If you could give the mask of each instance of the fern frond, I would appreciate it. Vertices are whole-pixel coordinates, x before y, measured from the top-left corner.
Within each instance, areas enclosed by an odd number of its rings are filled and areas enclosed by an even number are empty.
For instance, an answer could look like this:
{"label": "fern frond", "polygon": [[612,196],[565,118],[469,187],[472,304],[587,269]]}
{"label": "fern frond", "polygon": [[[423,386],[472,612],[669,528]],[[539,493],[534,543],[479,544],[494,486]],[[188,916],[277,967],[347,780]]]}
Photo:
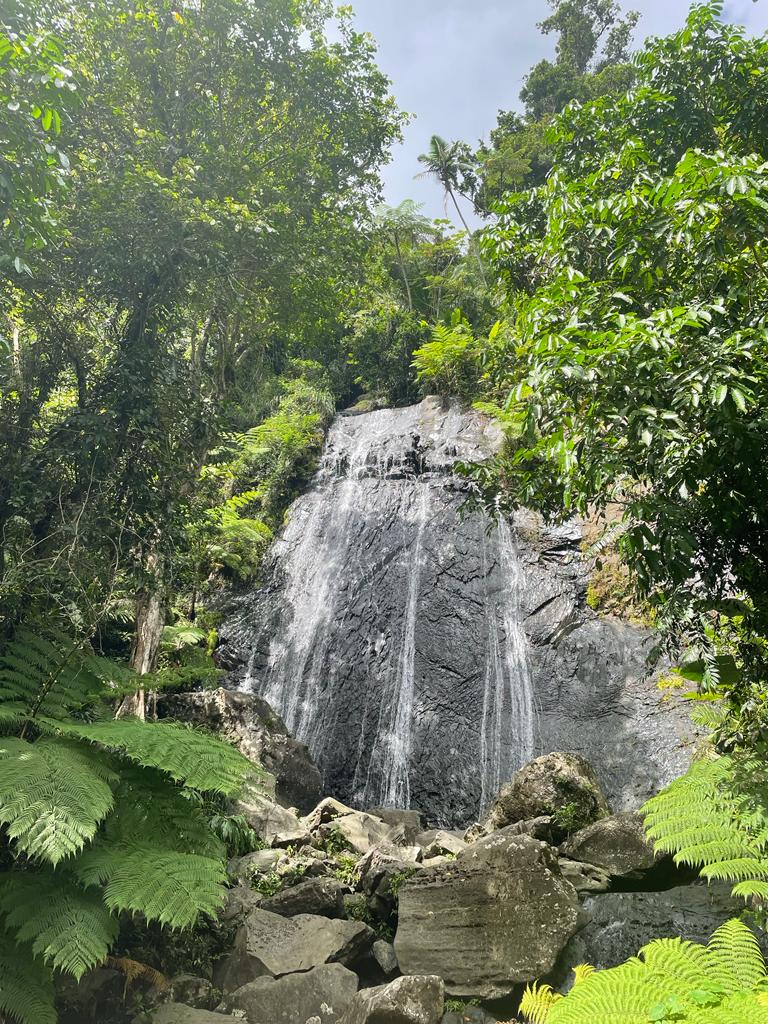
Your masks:
{"label": "fern frond", "polygon": [[665,980],[677,982],[690,988],[705,987],[708,979],[709,961],[706,949],[700,945],[677,937],[657,939],[648,944],[639,951],[648,970],[654,974],[661,982]]}
{"label": "fern frond", "polygon": [[520,1011],[531,1024],[546,1024],[552,1006],[559,1000],[563,998],[560,994],[554,991],[550,985],[534,983],[526,987],[520,1005]]}
{"label": "fern frond", "polygon": [[12,736],[0,740],[0,821],[7,826],[8,834],[18,848],[53,865],[82,849],[86,842],[93,838],[99,825],[113,807],[113,792],[109,784],[117,779],[104,757],[82,745],[61,739],[42,738],[34,744]]}
{"label": "fern frond", "polygon": [[732,895],[743,898],[747,900],[751,898],[760,901],[768,901],[768,882],[750,879],[746,881],[738,883],[732,888]]}
{"label": "fern frond", "polygon": [[596,968],[589,964],[579,964],[573,968],[574,981],[574,985],[578,984],[594,974]]}
{"label": "fern frond", "polygon": [[254,765],[229,744],[210,735],[178,724],[164,722],[152,723],[127,718],[89,724],[73,722],[60,723],[59,728],[62,733],[76,736],[113,751],[144,767],[160,769],[177,781],[196,789],[232,795],[240,789],[246,777],[258,771]]}
{"label": "fern frond", "polygon": [[708,880],[733,881],[742,881],[756,878],[762,880],[768,879],[768,861],[762,861],[755,858],[735,858],[730,860],[719,861],[713,864],[707,864],[700,868],[700,874]]}
{"label": "fern frond", "polygon": [[0,932],[0,1013],[16,1019],[21,1024],[57,1024],[57,1015],[54,1008],[54,992],[51,972],[44,964],[34,959],[30,950],[26,947],[17,946],[8,936]]}
{"label": "fern frond", "polygon": [[193,925],[201,913],[213,915],[223,902],[225,894],[224,885],[226,874],[222,862],[196,855],[160,850],[145,846],[113,860],[104,894],[105,903],[111,910],[139,912],[149,920],[178,929]]}
{"label": "fern frond", "polygon": [[0,911],[5,929],[14,932],[18,943],[30,943],[33,954],[52,966],[79,979],[83,974],[103,961],[117,936],[118,928],[117,920],[110,914],[99,895],[87,893],[64,877],[51,871],[36,872],[12,872],[0,881]]}
{"label": "fern frond", "polygon": [[729,992],[746,991],[754,989],[765,978],[766,970],[764,958],[756,937],[752,931],[742,922],[737,919],[731,919],[719,927],[710,938],[707,948],[711,976]]}

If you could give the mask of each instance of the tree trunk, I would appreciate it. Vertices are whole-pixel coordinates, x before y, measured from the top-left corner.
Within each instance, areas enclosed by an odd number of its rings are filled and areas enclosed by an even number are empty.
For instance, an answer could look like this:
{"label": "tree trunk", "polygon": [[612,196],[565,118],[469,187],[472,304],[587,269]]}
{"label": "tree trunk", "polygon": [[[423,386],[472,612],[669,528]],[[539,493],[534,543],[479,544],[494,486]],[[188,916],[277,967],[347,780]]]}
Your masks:
{"label": "tree trunk", "polygon": [[479,250],[474,241],[469,227],[460,208],[453,190],[447,186],[448,193],[452,200],[461,221],[467,233],[469,246],[474,250],[480,271],[483,283],[486,288],[488,283]]}
{"label": "tree trunk", "polygon": [[[136,626],[129,664],[132,670],[141,676],[151,673],[156,666],[160,643],[165,622],[165,597],[159,575],[159,560],[155,554],[148,559],[148,568],[156,575],[151,584],[139,592],[136,603]],[[116,717],[134,716],[144,720],[146,716],[146,702],[145,691],[142,687],[135,693],[123,699],[116,712]]]}
{"label": "tree trunk", "polygon": [[409,312],[413,312],[413,305],[411,289],[404,261],[402,254],[397,231],[395,230],[393,233],[397,256],[400,267],[401,273],[406,289]]}

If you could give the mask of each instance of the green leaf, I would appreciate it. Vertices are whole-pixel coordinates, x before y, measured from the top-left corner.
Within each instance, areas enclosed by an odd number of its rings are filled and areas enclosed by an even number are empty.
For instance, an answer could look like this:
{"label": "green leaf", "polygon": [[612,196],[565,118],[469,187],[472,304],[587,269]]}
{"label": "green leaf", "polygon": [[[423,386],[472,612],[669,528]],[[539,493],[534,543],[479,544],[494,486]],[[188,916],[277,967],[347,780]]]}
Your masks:
{"label": "green leaf", "polygon": [[51,971],[34,958],[29,947],[17,945],[9,936],[0,932],[0,1012],[13,1017],[22,1024],[57,1024],[58,1016],[54,1007],[54,992]]}
{"label": "green leaf", "polygon": [[63,739],[43,738],[34,743],[12,737],[0,738],[0,819],[18,849],[53,865],[79,851],[95,835],[99,825],[113,807],[113,794],[110,784],[117,779],[103,756],[81,744]]}

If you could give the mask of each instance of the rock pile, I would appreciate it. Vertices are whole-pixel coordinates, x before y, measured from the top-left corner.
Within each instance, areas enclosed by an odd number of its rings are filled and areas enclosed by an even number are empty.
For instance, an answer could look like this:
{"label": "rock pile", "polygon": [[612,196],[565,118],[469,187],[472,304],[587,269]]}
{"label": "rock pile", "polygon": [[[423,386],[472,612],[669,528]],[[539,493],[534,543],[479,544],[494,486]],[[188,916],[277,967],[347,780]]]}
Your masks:
{"label": "rock pile", "polygon": [[508,1020],[522,984],[544,977],[563,985],[573,964],[587,961],[604,968],[621,962],[654,937],[676,933],[700,942],[736,909],[726,890],[689,883],[666,858],[658,859],[644,838],[640,817],[630,814],[612,814],[591,766],[576,755],[556,752],[526,765],[501,792],[483,821],[462,832],[424,828],[417,812],[386,809],[356,810],[328,797],[304,814],[254,794],[239,805],[266,847],[230,863],[231,888],[220,918],[236,929],[233,945],[210,979],[175,980],[164,1003],[137,1020],[144,1024],[221,1024],[232,1019],[258,1024],[489,1024],[499,1015]]}

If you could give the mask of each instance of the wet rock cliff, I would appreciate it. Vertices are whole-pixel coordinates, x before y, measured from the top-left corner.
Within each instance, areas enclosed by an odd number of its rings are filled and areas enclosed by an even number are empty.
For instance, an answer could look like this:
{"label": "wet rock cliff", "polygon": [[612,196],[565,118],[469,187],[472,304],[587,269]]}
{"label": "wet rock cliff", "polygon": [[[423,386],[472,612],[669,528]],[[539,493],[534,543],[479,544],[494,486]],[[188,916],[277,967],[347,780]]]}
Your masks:
{"label": "wet rock cliff", "polygon": [[235,667],[229,684],[259,694],[280,714],[291,734],[308,746],[323,774],[324,789],[353,806],[414,807],[437,825],[458,826],[476,819],[519,766],[550,750],[569,750],[584,755],[593,765],[615,809],[633,808],[686,766],[687,717],[665,704],[646,676],[647,635],[620,621],[597,617],[585,604],[587,567],[580,555],[580,531],[575,524],[551,529],[529,514],[493,521],[479,512],[466,513],[464,485],[454,472],[456,462],[486,459],[498,442],[497,430],[482,415],[430,398],[413,407],[339,416],[331,429],[314,486],[290,510],[287,525],[273,549],[263,585],[235,600],[222,633],[225,655]]}

